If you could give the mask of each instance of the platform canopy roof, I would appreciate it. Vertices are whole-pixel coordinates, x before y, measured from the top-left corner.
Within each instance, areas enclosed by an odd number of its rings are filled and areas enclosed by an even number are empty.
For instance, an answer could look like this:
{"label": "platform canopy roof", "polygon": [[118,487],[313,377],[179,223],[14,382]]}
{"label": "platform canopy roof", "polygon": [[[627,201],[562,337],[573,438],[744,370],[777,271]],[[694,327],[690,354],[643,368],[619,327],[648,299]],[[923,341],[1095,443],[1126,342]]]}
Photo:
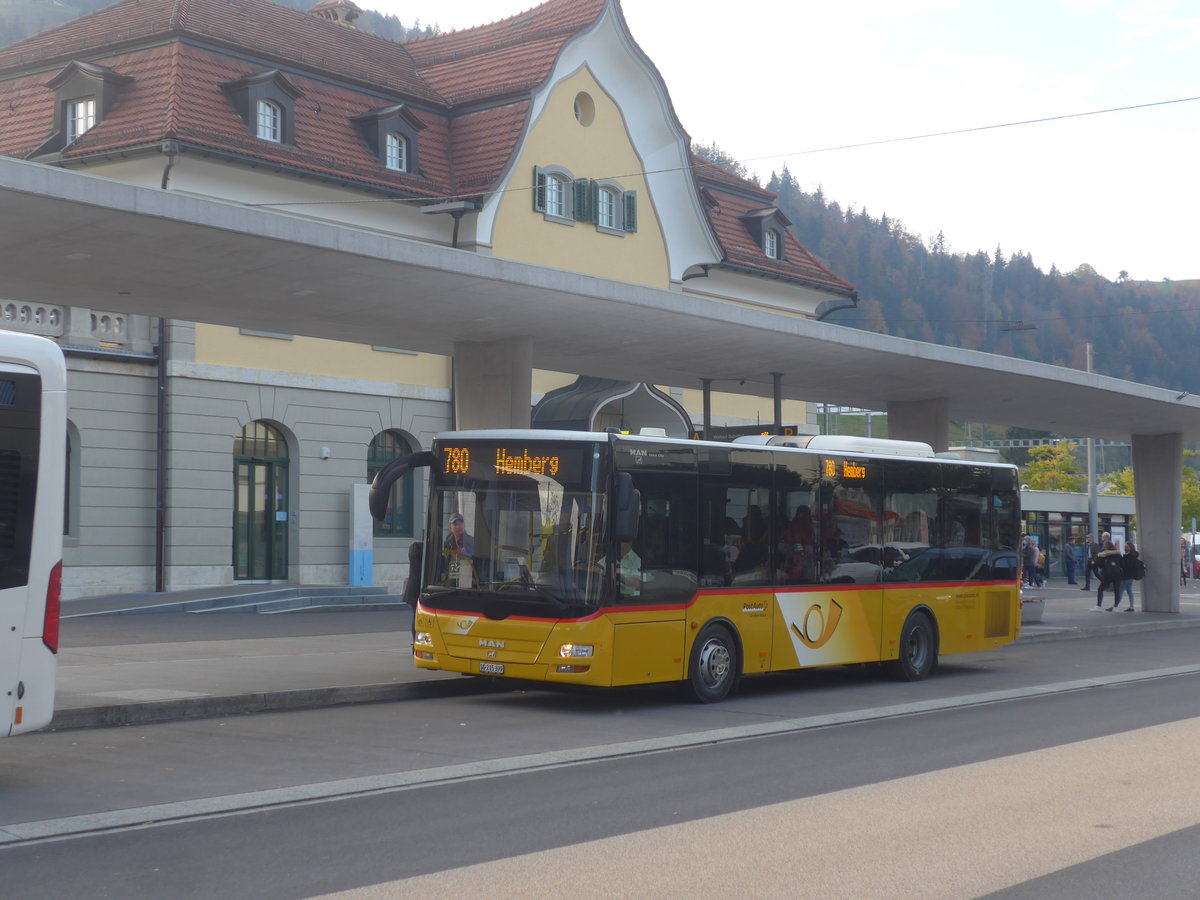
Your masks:
{"label": "platform canopy roof", "polygon": [[0,157],[0,297],[158,316],[448,354],[456,343],[532,336],[535,366],[551,370],[693,388],[709,377],[715,390],[770,396],[777,371],[785,398],[885,410],[890,403],[946,399],[950,419],[1042,429],[1082,437],[1128,440],[1135,434],[1182,433],[1185,442],[1200,441],[1200,397],[1055,366],[880,335],[768,310],[504,260],[298,216],[139,186],[18,160]]}

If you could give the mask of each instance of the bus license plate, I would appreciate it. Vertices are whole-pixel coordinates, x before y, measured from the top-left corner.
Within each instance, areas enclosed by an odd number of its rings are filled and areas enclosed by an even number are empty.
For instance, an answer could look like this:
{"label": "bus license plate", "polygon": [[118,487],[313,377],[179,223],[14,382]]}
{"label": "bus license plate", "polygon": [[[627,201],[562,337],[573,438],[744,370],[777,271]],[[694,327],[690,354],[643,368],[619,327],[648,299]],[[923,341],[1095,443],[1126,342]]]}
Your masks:
{"label": "bus license plate", "polygon": [[500,675],[504,674],[504,664],[495,663],[481,662],[479,665],[479,671],[483,674],[496,675]]}

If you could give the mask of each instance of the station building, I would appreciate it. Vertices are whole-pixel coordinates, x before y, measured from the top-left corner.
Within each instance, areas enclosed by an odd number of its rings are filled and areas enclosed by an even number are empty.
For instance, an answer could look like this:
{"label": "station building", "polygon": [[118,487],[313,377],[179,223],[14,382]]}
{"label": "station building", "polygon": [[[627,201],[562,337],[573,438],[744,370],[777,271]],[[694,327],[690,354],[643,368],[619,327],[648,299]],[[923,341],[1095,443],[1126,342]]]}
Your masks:
{"label": "station building", "polygon": [[[324,0],[305,13],[260,0],[127,0],[0,50],[0,154],[153,188],[330,222],[378,234],[806,317],[855,302],[854,289],[798,244],[772,193],[696,158],[660,74],[629,33],[618,0],[554,0],[495,23],[398,44],[356,30],[357,7],[348,0]],[[393,296],[344,292],[328,309],[328,338],[295,336],[283,318],[269,331],[223,327],[197,307],[193,320],[161,319],[20,297],[0,300],[0,326],[57,339],[68,357],[70,401],[64,597],[252,582],[347,583],[352,491],[392,458],[428,445],[434,433],[456,425],[453,358],[410,350],[393,331],[376,346],[339,342],[339,306],[391,310],[404,303],[402,284]],[[530,405],[547,398],[541,419],[583,411],[592,424],[688,426],[702,412],[699,386],[599,383],[581,359],[579,372],[535,371]],[[398,589],[407,571],[407,546],[420,533],[423,511],[421,485],[399,484],[390,520],[376,525],[373,582]],[[721,394],[716,384],[711,421],[734,428],[773,420],[772,399]],[[813,422],[805,403],[784,401],[782,421]],[[597,354],[637,335],[596,334]],[[461,324],[464,341],[488,328],[482,320]]]}

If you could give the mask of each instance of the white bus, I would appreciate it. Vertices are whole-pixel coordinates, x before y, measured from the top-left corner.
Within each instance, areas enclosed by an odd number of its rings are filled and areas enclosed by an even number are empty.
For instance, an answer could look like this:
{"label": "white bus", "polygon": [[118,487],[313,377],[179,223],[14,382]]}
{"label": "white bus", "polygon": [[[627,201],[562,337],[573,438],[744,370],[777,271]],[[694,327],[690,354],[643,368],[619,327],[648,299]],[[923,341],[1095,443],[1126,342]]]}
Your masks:
{"label": "white bus", "polygon": [[45,726],[53,716],[56,658],[58,648],[66,451],[66,368],[59,346],[46,338],[0,330],[0,737],[15,735]]}

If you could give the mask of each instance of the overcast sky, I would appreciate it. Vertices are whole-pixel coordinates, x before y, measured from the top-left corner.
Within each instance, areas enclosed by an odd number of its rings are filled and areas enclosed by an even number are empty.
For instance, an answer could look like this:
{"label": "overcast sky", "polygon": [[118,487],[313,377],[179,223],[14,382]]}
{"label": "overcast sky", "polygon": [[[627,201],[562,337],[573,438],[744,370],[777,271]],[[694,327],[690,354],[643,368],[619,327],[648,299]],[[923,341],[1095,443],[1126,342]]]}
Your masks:
{"label": "overcast sky", "polygon": [[[1192,0],[855,0],[846,4],[814,0],[621,0],[631,32],[664,77],[678,115],[695,141],[716,143],[765,181],[786,163],[805,191],[822,186],[828,199],[899,220],[927,243],[941,229],[953,252],[1029,251],[1039,268],[1068,271],[1085,262],[1110,279],[1124,269],[1134,279],[1200,278],[1200,98],[1200,85],[1200,4]],[[538,4],[529,0],[358,0],[360,6],[452,30],[502,19]],[[852,149],[824,149],[1145,104],[1162,104],[1145,108]]]}

